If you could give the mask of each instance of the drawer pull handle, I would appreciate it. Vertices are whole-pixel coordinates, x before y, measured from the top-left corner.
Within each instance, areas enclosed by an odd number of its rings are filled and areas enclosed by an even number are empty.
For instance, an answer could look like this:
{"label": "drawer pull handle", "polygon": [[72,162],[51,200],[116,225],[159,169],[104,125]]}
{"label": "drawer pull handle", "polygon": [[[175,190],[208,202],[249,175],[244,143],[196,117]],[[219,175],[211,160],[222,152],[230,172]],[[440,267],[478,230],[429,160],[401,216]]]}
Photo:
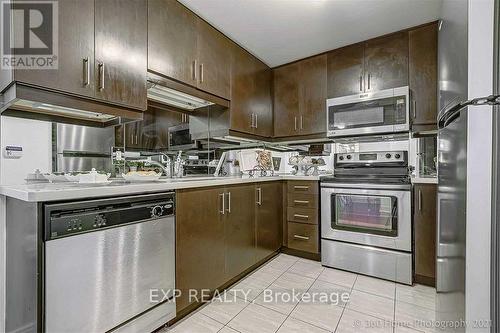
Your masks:
{"label": "drawer pull handle", "polygon": [[294,203],[299,204],[309,204],[309,201],[305,200],[294,200]]}
{"label": "drawer pull handle", "polygon": [[307,219],[310,217],[308,215],[296,214],[294,214],[295,219],[296,218],[300,218]]}
{"label": "drawer pull handle", "polygon": [[296,185],[295,187],[294,185],[294,189],[299,190],[308,190],[309,188],[309,186]]}
{"label": "drawer pull handle", "polygon": [[292,236],[296,239],[303,240],[309,240],[309,237],[297,235]]}

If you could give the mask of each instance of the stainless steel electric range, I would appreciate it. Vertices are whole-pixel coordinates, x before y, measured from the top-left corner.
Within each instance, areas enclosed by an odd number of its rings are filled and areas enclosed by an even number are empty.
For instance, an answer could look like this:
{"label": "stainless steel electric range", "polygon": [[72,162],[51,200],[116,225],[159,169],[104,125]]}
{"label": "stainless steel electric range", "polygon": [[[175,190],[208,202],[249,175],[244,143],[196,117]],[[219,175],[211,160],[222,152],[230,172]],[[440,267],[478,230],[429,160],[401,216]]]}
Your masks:
{"label": "stainless steel electric range", "polygon": [[404,151],[381,151],[377,152],[335,154],[334,176],[321,178],[321,253],[323,265],[407,284],[412,284],[411,187],[408,168],[408,153]]}

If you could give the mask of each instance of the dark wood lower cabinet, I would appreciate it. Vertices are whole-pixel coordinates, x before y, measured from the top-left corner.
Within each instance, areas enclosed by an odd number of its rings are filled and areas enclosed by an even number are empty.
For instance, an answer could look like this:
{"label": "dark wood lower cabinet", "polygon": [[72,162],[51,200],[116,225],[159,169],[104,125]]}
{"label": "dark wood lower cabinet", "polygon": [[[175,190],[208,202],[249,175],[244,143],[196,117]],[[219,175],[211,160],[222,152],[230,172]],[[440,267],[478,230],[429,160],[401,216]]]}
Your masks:
{"label": "dark wood lower cabinet", "polygon": [[414,220],[415,264],[415,282],[434,286],[436,275],[436,222],[437,216],[436,211],[437,189],[437,185],[433,184],[416,184],[414,187]]}
{"label": "dark wood lower cabinet", "polygon": [[194,189],[176,191],[176,287],[181,291],[182,295],[176,299],[178,312],[189,305],[189,289],[197,290],[206,289],[214,290],[224,283],[226,278],[225,271],[225,252],[226,252],[224,235],[225,227],[223,217],[220,212],[224,188],[220,188]]}
{"label": "dark wood lower cabinet", "polygon": [[282,244],[282,182],[272,182],[270,183],[263,183],[255,185],[256,203],[256,212],[255,219],[256,227],[255,231],[256,237],[255,260],[257,262],[265,258],[274,252],[278,251]]}
{"label": "dark wood lower cabinet", "polygon": [[177,300],[177,313],[181,312],[196,300],[189,301],[189,291],[214,290],[223,286],[259,262],[280,249],[282,236],[281,223],[282,182],[275,182],[205,188],[189,189],[177,191],[176,232],[176,283],[182,294]]}

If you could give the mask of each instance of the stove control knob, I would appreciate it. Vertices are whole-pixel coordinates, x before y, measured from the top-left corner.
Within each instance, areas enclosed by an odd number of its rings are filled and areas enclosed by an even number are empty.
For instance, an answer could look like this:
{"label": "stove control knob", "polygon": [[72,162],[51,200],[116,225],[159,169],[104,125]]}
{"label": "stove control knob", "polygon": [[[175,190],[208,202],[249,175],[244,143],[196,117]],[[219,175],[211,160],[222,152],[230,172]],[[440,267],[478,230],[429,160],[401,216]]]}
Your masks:
{"label": "stove control knob", "polygon": [[353,157],[350,155],[348,155],[346,156],[348,160],[349,160]]}
{"label": "stove control knob", "polygon": [[163,212],[163,207],[161,206],[154,206],[151,210],[151,216],[154,217],[161,217]]}
{"label": "stove control knob", "polygon": [[402,156],[399,154],[395,154],[395,158],[398,159]]}
{"label": "stove control knob", "polygon": [[389,153],[388,153],[384,156],[388,159],[389,159],[393,156]]}
{"label": "stove control knob", "polygon": [[342,160],[340,161],[344,160],[344,157],[343,156],[339,156],[339,160]]}

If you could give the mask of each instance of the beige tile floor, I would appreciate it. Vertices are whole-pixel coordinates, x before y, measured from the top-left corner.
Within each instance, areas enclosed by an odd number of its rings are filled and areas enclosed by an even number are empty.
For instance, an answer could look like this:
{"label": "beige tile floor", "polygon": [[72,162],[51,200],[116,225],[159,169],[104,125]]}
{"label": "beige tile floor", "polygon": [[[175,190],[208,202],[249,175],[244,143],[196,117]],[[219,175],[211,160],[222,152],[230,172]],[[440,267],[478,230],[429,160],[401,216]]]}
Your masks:
{"label": "beige tile floor", "polygon": [[[265,333],[269,332],[290,333],[321,333],[332,332],[339,333],[356,332],[407,333],[432,332],[422,326],[418,320],[434,320],[436,289],[420,285],[408,286],[334,269],[322,267],[320,263],[284,254],[280,254],[228,290],[222,297],[215,299],[173,326],[162,330],[162,332],[182,333],[209,333],[214,332],[231,333]],[[283,295],[281,299],[270,301],[271,297]]]}

